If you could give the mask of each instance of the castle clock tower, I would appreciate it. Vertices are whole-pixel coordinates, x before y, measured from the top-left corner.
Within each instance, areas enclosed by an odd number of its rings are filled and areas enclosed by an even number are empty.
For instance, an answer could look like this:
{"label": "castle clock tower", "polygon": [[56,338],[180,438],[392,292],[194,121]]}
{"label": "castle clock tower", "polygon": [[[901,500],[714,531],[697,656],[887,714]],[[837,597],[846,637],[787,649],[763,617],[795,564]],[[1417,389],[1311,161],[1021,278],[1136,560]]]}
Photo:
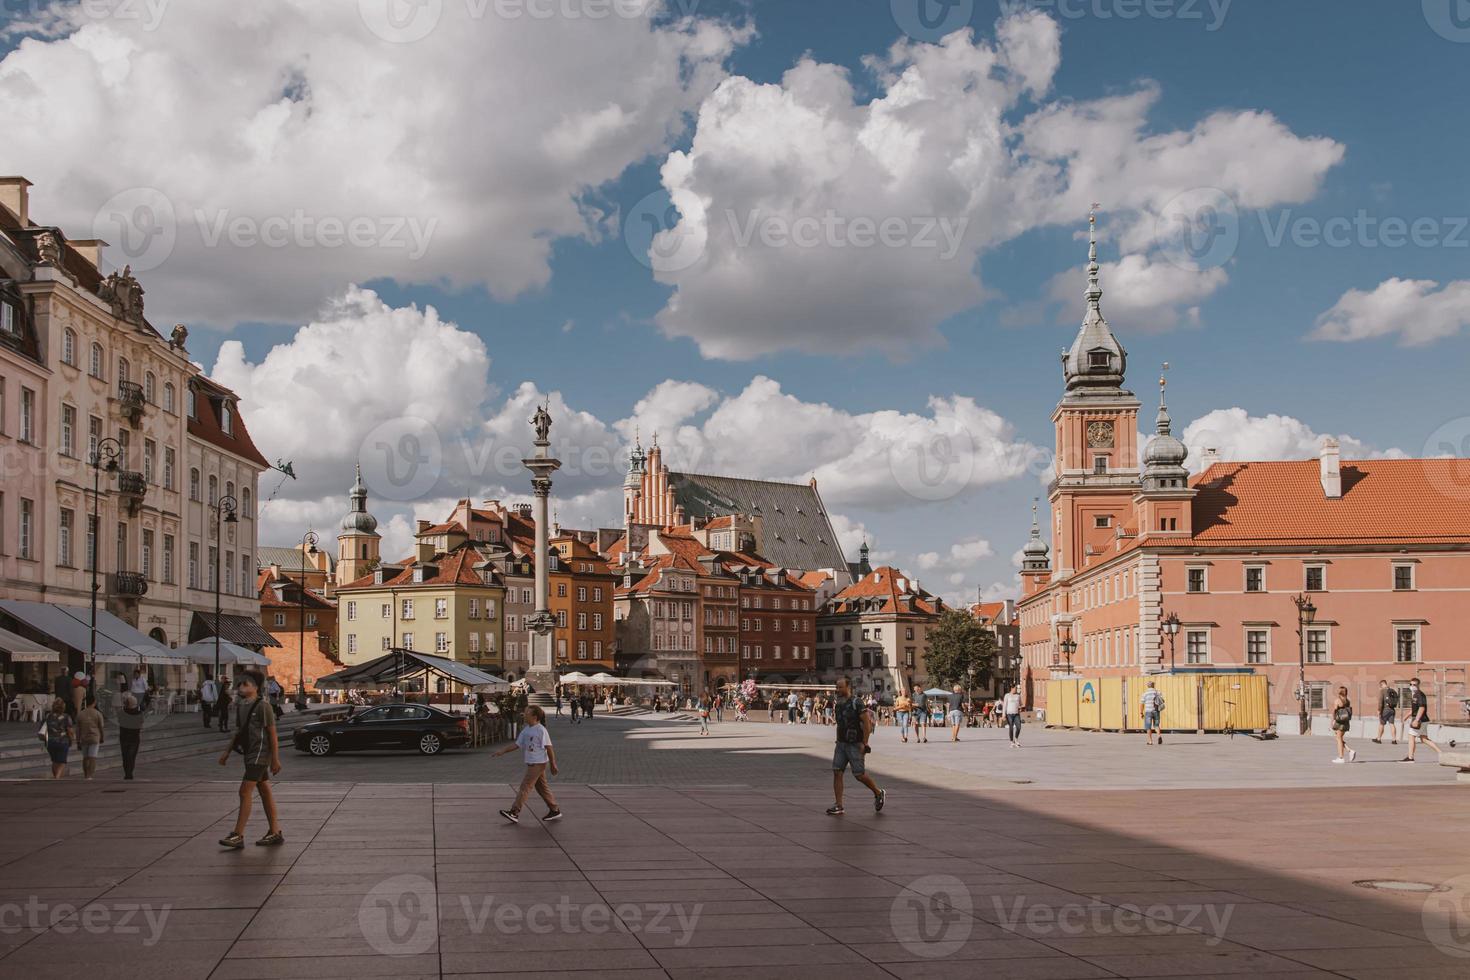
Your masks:
{"label": "castle clock tower", "polygon": [[1056,455],[1053,480],[1049,490],[1053,524],[1052,578],[1061,580],[1088,566],[1091,557],[1103,553],[1134,513],[1134,498],[1141,486],[1137,442],[1138,399],[1124,387],[1127,352],[1113,334],[1100,309],[1101,291],[1097,254],[1096,205],[1089,218],[1090,234],[1086,313],[1075,341],[1062,355],[1065,392],[1054,413]]}

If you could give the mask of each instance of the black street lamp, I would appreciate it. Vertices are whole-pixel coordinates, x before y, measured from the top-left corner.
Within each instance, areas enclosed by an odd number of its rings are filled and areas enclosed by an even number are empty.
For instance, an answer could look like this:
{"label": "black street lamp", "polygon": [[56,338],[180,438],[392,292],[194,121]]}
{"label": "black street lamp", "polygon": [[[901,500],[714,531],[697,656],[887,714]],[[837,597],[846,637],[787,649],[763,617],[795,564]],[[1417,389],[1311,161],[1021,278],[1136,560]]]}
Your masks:
{"label": "black street lamp", "polygon": [[1306,659],[1307,627],[1313,624],[1317,609],[1306,594],[1300,594],[1292,599],[1298,610],[1299,666],[1299,685],[1298,690],[1300,735],[1308,734],[1310,723],[1308,708],[1306,680],[1305,673]]}
{"label": "black street lamp", "polygon": [[1059,645],[1066,661],[1066,671],[1069,676],[1073,671],[1072,664],[1072,660],[1077,648],[1077,642],[1069,635],[1061,641]]}
{"label": "black street lamp", "polygon": [[1168,616],[1162,619],[1160,625],[1160,632],[1168,638],[1170,654],[1170,668],[1171,674],[1175,669],[1175,651],[1177,636],[1180,630],[1181,622],[1176,613],[1171,612]]}
{"label": "black street lamp", "polygon": [[304,648],[306,589],[306,556],[318,554],[317,544],[319,539],[314,531],[308,530],[303,537],[302,542],[300,564],[301,577],[298,583],[299,597],[298,622],[298,686],[296,705],[298,711],[306,711],[307,700],[304,688]]}
{"label": "black street lamp", "polygon": [[237,524],[237,502],[234,496],[228,494],[219,498],[213,508],[215,519],[215,545],[213,586],[215,602],[214,637],[215,656],[214,677],[216,684],[221,683],[220,663],[221,601],[221,568],[223,553],[222,524]]}
{"label": "black street lamp", "polygon": [[114,438],[108,437],[99,441],[91,453],[89,463],[94,472],[92,503],[90,522],[87,532],[90,550],[91,578],[91,594],[88,681],[90,692],[96,697],[96,652],[98,595],[100,588],[98,569],[101,544],[101,533],[99,512],[100,476],[103,470],[112,473],[118,471],[122,450],[120,442]]}

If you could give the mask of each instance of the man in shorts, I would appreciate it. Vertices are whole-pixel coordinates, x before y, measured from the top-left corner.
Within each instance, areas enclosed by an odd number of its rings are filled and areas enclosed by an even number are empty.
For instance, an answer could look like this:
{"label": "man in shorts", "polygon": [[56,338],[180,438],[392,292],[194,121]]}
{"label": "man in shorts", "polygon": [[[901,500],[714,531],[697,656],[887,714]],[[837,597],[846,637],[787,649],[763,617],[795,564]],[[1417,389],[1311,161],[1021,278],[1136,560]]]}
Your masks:
{"label": "man in shorts", "polygon": [[963,693],[960,684],[955,684],[948,698],[947,720],[951,729],[952,741],[959,742],[959,734],[963,721]]}
{"label": "man in shorts", "polygon": [[1428,718],[1427,697],[1421,688],[1419,678],[1412,678],[1411,683],[1411,692],[1406,723],[1407,731],[1408,755],[1399,762],[1413,764],[1416,745],[1421,742],[1430,746],[1439,755],[1443,751],[1428,736]]}
{"label": "man in shorts", "polygon": [[853,696],[850,683],[846,677],[839,677],[836,686],[835,718],[836,722],[836,742],[833,759],[834,805],[825,811],[830,815],[843,815],[844,771],[849,765],[856,779],[874,793],[875,812],[882,812],[886,795],[865,772],[865,760],[869,739],[873,726],[872,714],[861,701]]}
{"label": "man in shorts", "polygon": [[915,742],[927,742],[927,731],[929,719],[928,699],[924,689],[915,687],[912,697],[913,703],[913,715],[915,734]]}
{"label": "man in shorts", "polygon": [[1148,745],[1154,745],[1156,737],[1162,744],[1162,735],[1160,731],[1160,716],[1162,708],[1162,694],[1156,689],[1154,681],[1148,681],[1147,686],[1140,699],[1140,704],[1143,716],[1143,721]]}
{"label": "man in shorts", "polygon": [[244,832],[252,807],[252,793],[258,793],[268,822],[268,832],[254,843],[258,846],[279,846],[284,842],[269,781],[271,776],[281,771],[275,716],[270,704],[263,696],[264,678],[259,671],[249,670],[241,674],[237,682],[236,713],[238,727],[234,738],[218,761],[220,766],[226,766],[232,753],[240,751],[243,757],[244,772],[239,789],[239,809],[235,825],[231,833],[218,842],[223,847],[236,850],[244,848]]}
{"label": "man in shorts", "polygon": [[1397,744],[1396,714],[1398,705],[1398,692],[1385,680],[1380,680],[1380,688],[1378,696],[1378,713],[1379,717],[1378,734],[1371,741],[1377,744],[1381,744],[1386,726],[1390,736],[1391,744]]}

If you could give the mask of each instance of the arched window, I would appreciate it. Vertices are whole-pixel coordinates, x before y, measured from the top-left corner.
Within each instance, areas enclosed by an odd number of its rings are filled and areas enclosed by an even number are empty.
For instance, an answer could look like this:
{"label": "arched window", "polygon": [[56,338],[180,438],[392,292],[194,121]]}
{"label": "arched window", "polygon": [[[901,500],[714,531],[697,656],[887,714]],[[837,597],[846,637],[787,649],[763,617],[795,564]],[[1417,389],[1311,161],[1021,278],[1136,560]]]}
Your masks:
{"label": "arched window", "polygon": [[190,472],[189,495],[191,500],[196,501],[200,501],[200,472],[198,468],[191,468]]}
{"label": "arched window", "polygon": [[175,411],[175,389],[173,383],[165,382],[163,389],[163,406],[166,411],[172,413]]}
{"label": "arched window", "polygon": [[[233,481],[227,481],[225,485],[225,494],[227,497],[234,498],[236,497],[235,490],[235,485]],[[238,504],[238,499],[236,499],[236,503]]]}
{"label": "arched window", "polygon": [[89,372],[92,377],[100,379],[104,377],[103,371],[104,361],[103,349],[100,344],[95,342],[91,345],[89,368]]}
{"label": "arched window", "polygon": [[212,475],[208,478],[208,505],[215,506],[218,501],[218,482],[216,476]]}
{"label": "arched window", "polygon": [[70,328],[65,328],[63,332],[62,357],[63,363],[76,367],[76,346],[77,334]]}
{"label": "arched window", "polygon": [[120,384],[130,380],[130,364],[127,358],[123,357],[119,357],[118,364],[117,377]]}
{"label": "arched window", "polygon": [[153,372],[149,371],[145,373],[144,388],[144,392],[146,401],[151,404],[156,404],[156,378]]}
{"label": "arched window", "polygon": [[242,515],[247,517],[252,516],[252,493],[250,487],[243,487],[241,495],[241,511]]}
{"label": "arched window", "polygon": [[196,403],[197,394],[191,385],[187,390],[187,413],[190,418],[197,418],[197,401]]}

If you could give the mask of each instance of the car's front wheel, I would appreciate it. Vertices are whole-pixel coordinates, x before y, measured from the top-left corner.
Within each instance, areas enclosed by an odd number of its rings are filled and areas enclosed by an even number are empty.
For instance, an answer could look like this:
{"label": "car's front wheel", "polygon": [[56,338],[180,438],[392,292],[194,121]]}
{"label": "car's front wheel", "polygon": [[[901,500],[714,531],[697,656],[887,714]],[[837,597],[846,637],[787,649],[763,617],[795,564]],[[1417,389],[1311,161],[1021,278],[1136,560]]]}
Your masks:
{"label": "car's front wheel", "polygon": [[307,751],[314,756],[321,757],[332,754],[335,750],[330,737],[324,734],[314,734],[307,741]]}
{"label": "car's front wheel", "polygon": [[418,744],[419,750],[422,754],[429,755],[437,754],[442,749],[443,745],[441,737],[437,733],[430,732],[422,735]]}

